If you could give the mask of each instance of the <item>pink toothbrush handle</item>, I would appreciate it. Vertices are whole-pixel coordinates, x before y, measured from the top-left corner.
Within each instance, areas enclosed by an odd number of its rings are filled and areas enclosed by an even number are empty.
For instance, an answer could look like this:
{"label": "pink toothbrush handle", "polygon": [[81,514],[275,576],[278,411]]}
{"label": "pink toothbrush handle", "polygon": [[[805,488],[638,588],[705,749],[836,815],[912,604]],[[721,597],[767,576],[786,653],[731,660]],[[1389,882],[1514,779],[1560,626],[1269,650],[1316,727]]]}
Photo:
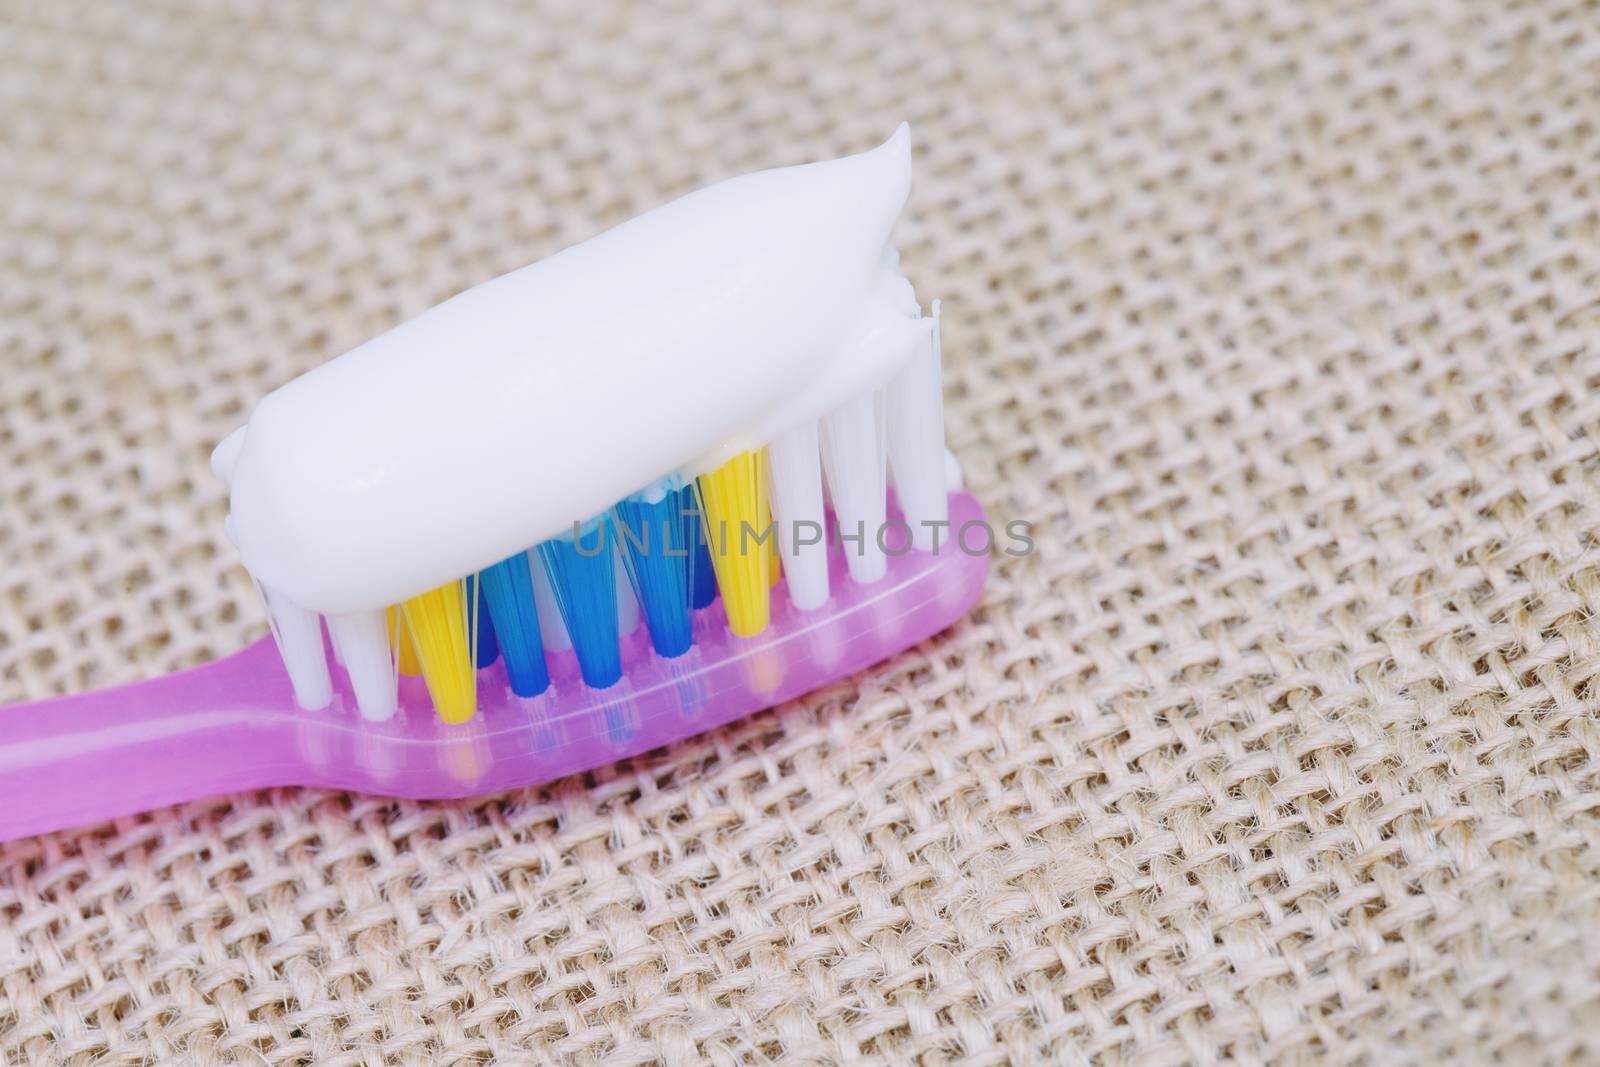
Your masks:
{"label": "pink toothbrush handle", "polygon": [[401,679],[400,710],[389,722],[362,721],[342,670],[334,669],[334,703],[315,713],[299,709],[270,637],[224,659],[187,671],[119,688],[0,708],[0,841],[83,824],[216,794],[280,785],[320,786],[410,798],[448,798],[494,793],[575,773],[669,743],[815,690],[925,640],[962,617],[980,595],[990,559],[963,549],[955,531],[986,518],[976,499],[961,491],[950,496],[950,537],[936,554],[908,550],[890,556],[887,577],[866,587],[849,581],[839,545],[830,560],[833,595],[817,612],[795,611],[781,582],[773,591],[771,627],[756,638],[731,636],[719,603],[698,613],[690,652],[669,661],[653,655],[643,626],[625,641],[623,682],[601,691],[585,687],[571,652],[550,657],[551,688],[534,698],[513,695],[501,663],[479,672],[479,713],[468,723],[450,727],[434,716],[420,678]]}
{"label": "pink toothbrush handle", "polygon": [[303,778],[303,762],[296,753],[286,709],[294,707],[291,689],[269,637],[233,655],[193,669],[125,686],[0,708],[0,840],[150,809],[211,794],[294,782]]}

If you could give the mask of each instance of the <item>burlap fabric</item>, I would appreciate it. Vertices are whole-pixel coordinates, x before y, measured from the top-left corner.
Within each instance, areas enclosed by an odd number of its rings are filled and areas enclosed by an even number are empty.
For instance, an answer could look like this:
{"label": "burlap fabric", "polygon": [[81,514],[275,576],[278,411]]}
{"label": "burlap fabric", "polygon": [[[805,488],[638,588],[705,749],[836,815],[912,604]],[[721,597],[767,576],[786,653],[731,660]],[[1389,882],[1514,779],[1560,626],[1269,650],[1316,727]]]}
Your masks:
{"label": "burlap fabric", "polygon": [[583,778],[475,803],[421,805],[296,790],[226,798],[0,848],[0,1061],[89,1063],[847,1062],[1594,1061],[1600,1058],[1600,635],[1600,464],[1600,12],[1593,3],[1193,3],[969,9],[883,0],[776,9],[724,0],[666,6],[182,3],[10,3],[0,30],[0,698],[30,698],[150,676],[230,651],[262,631],[261,614],[225,540],[207,450],[270,387],[440,299],[715,177],[868,147],[910,117],[919,165],[902,248],[922,295],[946,297],[948,425],[972,486],[998,517],[1037,523],[1035,555],[1000,559],[971,620],[880,669],[732,728]]}

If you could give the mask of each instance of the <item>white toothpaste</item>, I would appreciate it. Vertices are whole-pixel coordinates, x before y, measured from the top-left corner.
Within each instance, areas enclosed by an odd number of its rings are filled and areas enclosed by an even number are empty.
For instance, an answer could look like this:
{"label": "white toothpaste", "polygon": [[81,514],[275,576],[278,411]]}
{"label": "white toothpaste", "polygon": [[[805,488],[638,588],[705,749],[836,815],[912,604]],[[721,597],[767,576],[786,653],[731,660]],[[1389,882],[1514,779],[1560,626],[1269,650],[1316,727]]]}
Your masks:
{"label": "white toothpaste", "polygon": [[857,156],[735,177],[681,198],[533,265],[475,287],[288,383],[261,400],[245,425],[218,445],[212,464],[231,487],[230,533],[251,573],[274,593],[312,611],[335,614],[376,610],[497,562],[602,511],[667,472],[702,473],[742,450],[758,448],[882,385],[930,343],[930,327],[889,250],[890,234],[909,193],[911,161],[908,129],[903,125],[887,143]]}

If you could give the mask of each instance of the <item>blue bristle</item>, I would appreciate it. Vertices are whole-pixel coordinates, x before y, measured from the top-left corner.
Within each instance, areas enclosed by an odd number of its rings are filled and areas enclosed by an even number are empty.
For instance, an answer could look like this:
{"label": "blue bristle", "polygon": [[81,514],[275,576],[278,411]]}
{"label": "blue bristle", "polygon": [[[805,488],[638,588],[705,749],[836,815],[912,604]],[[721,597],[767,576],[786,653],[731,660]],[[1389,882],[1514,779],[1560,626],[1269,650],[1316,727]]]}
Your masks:
{"label": "blue bristle", "polygon": [[481,572],[481,585],[486,605],[485,616],[493,621],[511,688],[518,696],[533,696],[544,691],[549,682],[534,595],[529,554],[523,551]]}
{"label": "blue bristle", "polygon": [[692,595],[691,605],[696,611],[708,607],[717,597],[717,585],[708,543],[705,537],[700,506],[693,486],[685,486],[676,495],[681,519],[683,540],[689,548],[689,582]]}
{"label": "blue bristle", "polygon": [[642,605],[653,647],[659,655],[670,658],[682,655],[691,645],[690,590],[692,557],[687,550],[680,514],[681,479],[663,479],[646,490],[621,501],[616,505],[617,538],[633,589]]}
{"label": "blue bristle", "polygon": [[555,593],[561,615],[578,658],[583,679],[591,688],[604,689],[616,683],[621,675],[615,580],[616,569],[604,522],[597,518],[585,523],[578,534],[583,548],[581,552],[571,533],[540,543],[538,553]]}
{"label": "blue bristle", "polygon": [[492,665],[499,657],[499,649],[494,626],[486,606],[485,594],[482,581],[472,582],[477,588],[477,605],[475,619],[477,627],[476,662],[477,669],[483,669]]}

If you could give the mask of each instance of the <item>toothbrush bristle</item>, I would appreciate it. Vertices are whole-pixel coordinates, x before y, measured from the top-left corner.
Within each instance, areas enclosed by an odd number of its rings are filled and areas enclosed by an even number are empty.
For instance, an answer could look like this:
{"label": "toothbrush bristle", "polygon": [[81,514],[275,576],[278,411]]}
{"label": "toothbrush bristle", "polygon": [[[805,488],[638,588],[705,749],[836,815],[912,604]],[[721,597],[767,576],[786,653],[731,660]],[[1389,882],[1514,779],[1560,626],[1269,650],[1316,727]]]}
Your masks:
{"label": "toothbrush bristle", "polygon": [[691,556],[690,567],[690,584],[691,606],[696,610],[704,610],[716,600],[718,593],[716,576],[696,489],[693,485],[686,485],[680,490],[679,501],[681,512],[683,540]]}
{"label": "toothbrush bristle", "polygon": [[362,717],[374,721],[386,720],[394,714],[398,706],[396,661],[394,651],[395,638],[391,629],[391,621],[386,612],[372,611],[328,616],[330,633],[336,646],[342,650],[345,667]]}
{"label": "toothbrush bristle", "polygon": [[626,567],[629,582],[642,608],[653,648],[657,654],[670,659],[688,651],[692,640],[691,600],[695,559],[686,542],[682,517],[683,488],[680,480],[673,477],[618,503],[615,509],[617,543]]}
{"label": "toothbrush bristle", "polygon": [[287,671],[297,700],[301,707],[314,710],[325,707],[332,701],[332,686],[319,616],[271,589],[262,587],[261,593],[271,629]]}
{"label": "toothbrush bristle", "polygon": [[754,636],[764,631],[770,619],[770,550],[764,540],[772,535],[768,508],[764,451],[748,451],[738,454],[713,471],[700,476],[697,482],[712,560],[731,632],[740,637]]}
{"label": "toothbrush bristle", "polygon": [[520,552],[482,572],[481,578],[488,614],[492,621],[505,665],[509,683],[514,693],[525,697],[537,695],[548,686],[549,680],[528,552]]}
{"label": "toothbrush bristle", "polygon": [[497,632],[487,608],[486,595],[480,575],[475,579],[469,579],[469,584],[475,588],[476,594],[470,610],[475,612],[471,620],[476,632],[475,651],[475,666],[480,670],[492,666],[500,657],[500,651]]}
{"label": "toothbrush bristle", "polygon": [[938,526],[948,522],[949,509],[946,488],[942,390],[941,386],[942,356],[940,333],[940,302],[935,300],[928,343],[890,383],[885,396],[889,461],[900,506],[911,531],[911,546],[926,552],[934,547]]}
{"label": "toothbrush bristle", "polygon": [[571,533],[540,543],[538,551],[586,684],[597,689],[607,688],[619,681],[621,674],[616,581],[616,563],[603,523],[590,519],[575,536]]}
{"label": "toothbrush bristle", "polygon": [[[774,528],[773,535],[767,538],[768,566],[768,582],[769,590],[778,584],[782,577],[781,558],[781,552]],[[769,498],[769,516],[770,514],[770,484],[768,488]]]}
{"label": "toothbrush bristle", "polygon": [[572,642],[565,625],[553,587],[538,550],[534,547],[529,552],[535,601],[542,642],[547,653],[556,654],[572,649]]}
{"label": "toothbrush bristle", "polygon": [[791,601],[801,611],[814,610],[826,602],[829,594],[829,583],[824,506],[817,423],[811,420],[779,436],[767,448],[771,486],[771,507],[777,529],[777,538]]}
{"label": "toothbrush bristle", "polygon": [[882,395],[876,390],[845,402],[823,420],[822,458],[840,530],[839,538],[847,543],[846,559],[851,579],[866,585],[882,579],[887,572],[887,559],[877,536],[884,528],[886,516],[886,479]]}
{"label": "toothbrush bristle", "polygon": [[[642,620],[641,606],[627,574],[620,548],[613,547],[609,552],[612,560],[618,632],[619,637],[627,637],[637,630]],[[607,529],[606,536],[608,545],[614,545],[614,531]]]}
{"label": "toothbrush bristle", "polygon": [[446,723],[461,723],[470,719],[476,711],[476,676],[466,580],[457,580],[411,598],[402,604],[402,614],[414,641],[425,681],[437,713]]}

